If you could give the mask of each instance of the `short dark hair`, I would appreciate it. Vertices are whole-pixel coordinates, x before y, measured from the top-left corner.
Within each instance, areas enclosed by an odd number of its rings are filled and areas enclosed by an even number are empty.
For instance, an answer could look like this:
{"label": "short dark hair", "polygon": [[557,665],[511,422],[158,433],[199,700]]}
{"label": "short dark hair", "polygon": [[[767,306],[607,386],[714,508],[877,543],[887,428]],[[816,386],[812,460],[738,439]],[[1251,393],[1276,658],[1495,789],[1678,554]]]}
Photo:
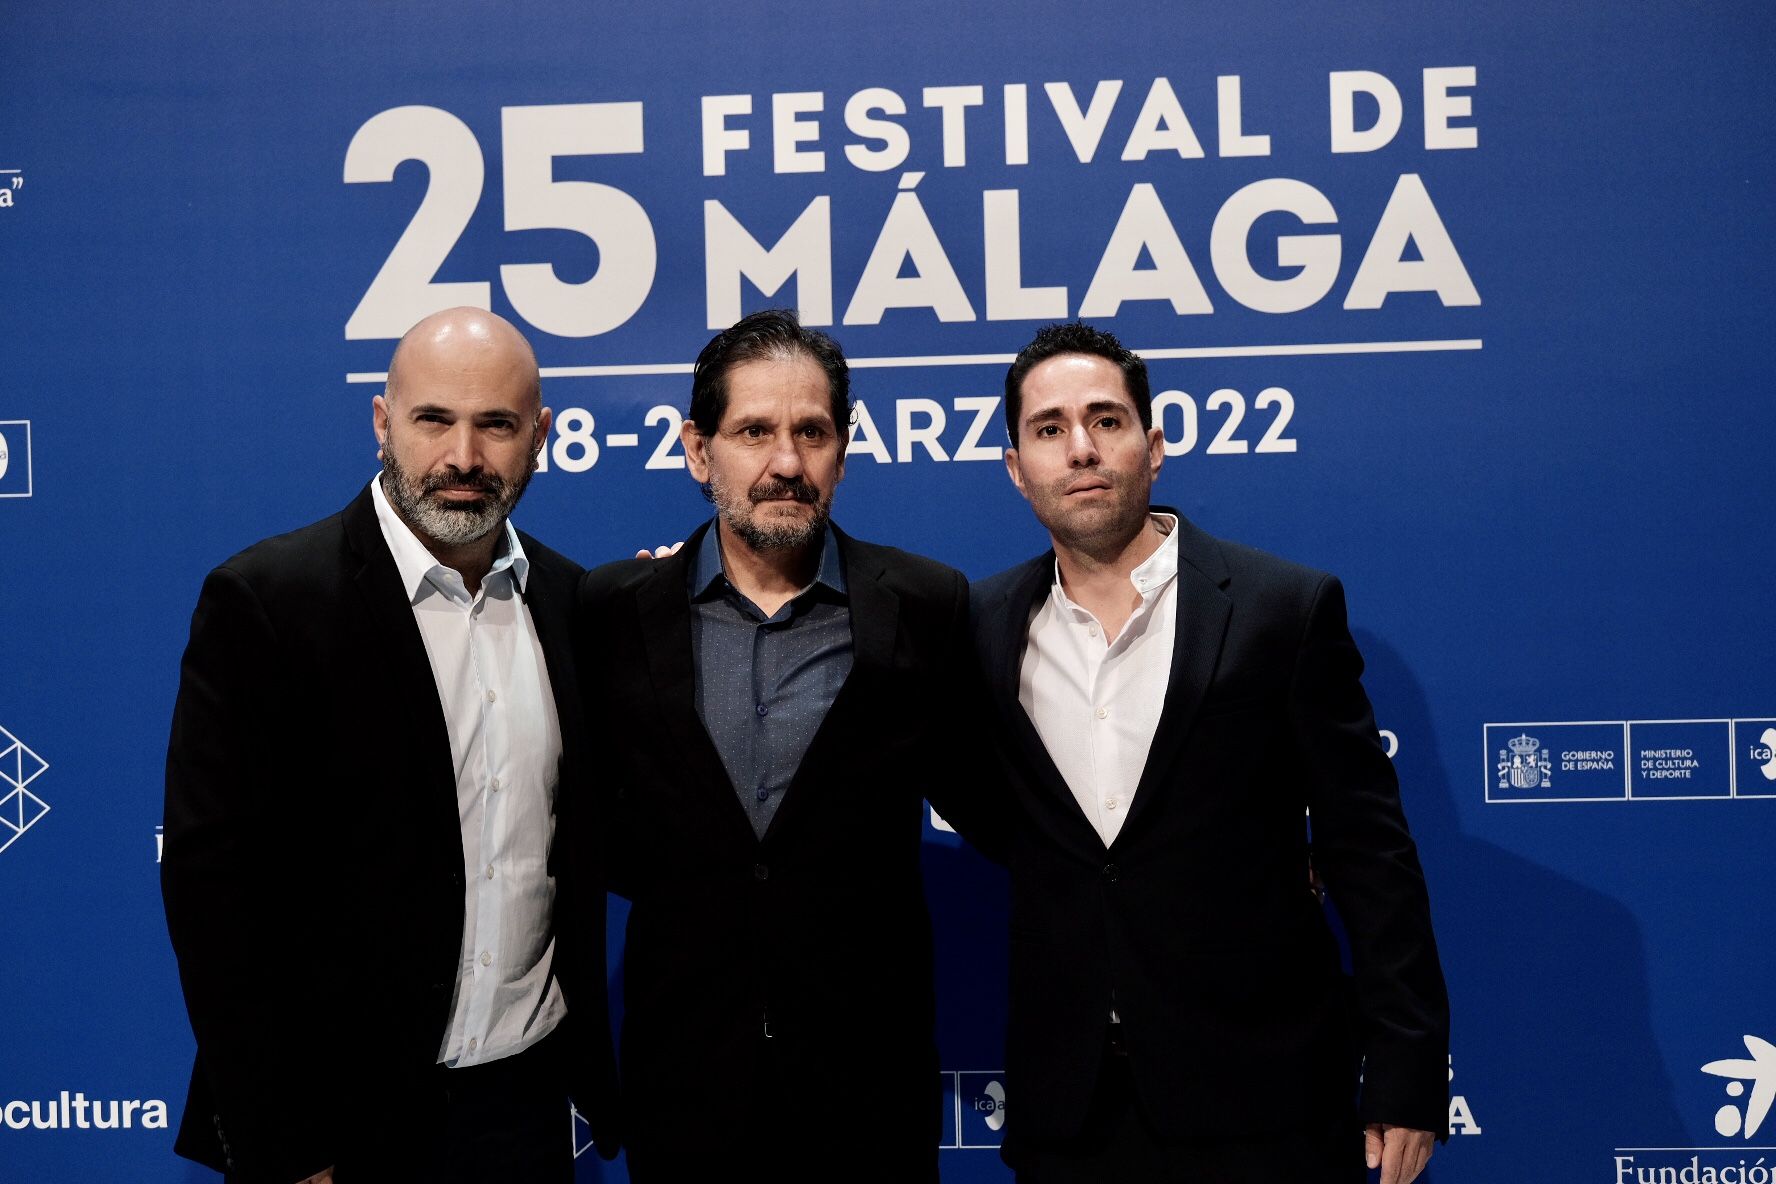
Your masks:
{"label": "short dark hair", "polygon": [[767,358],[809,357],[821,367],[827,376],[833,417],[843,447],[852,415],[848,366],[839,345],[827,334],[802,326],[794,309],[769,309],[746,316],[708,342],[695,361],[688,417],[705,437],[716,434],[728,403],[727,376],[738,365]]}
{"label": "short dark hair", "polygon": [[1040,363],[1052,357],[1068,354],[1081,354],[1101,357],[1117,365],[1122,371],[1126,392],[1134,403],[1144,431],[1152,427],[1152,404],[1147,369],[1144,360],[1123,346],[1115,336],[1081,321],[1045,325],[1016,357],[1007,372],[1004,387],[1004,412],[1008,438],[1014,448],[1017,444],[1022,400],[1021,385],[1028,373]]}

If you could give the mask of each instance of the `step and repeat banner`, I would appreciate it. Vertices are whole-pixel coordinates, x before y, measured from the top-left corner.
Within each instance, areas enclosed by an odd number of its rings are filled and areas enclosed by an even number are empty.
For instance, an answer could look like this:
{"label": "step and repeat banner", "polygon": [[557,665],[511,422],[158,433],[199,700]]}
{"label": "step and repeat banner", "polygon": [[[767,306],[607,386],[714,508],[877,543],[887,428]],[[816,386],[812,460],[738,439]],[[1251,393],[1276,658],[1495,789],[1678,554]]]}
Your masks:
{"label": "step and repeat banner", "polygon": [[[588,566],[682,537],[708,513],[677,446],[691,360],[714,330],[761,306],[795,305],[852,356],[858,410],[835,518],[849,530],[987,576],[1046,545],[1003,472],[999,393],[1006,363],[1040,323],[1082,316],[1147,356],[1168,455],[1157,494],[1209,530],[1340,574],[1427,873],[1454,1009],[1449,1140],[1428,1173],[1438,1184],[1766,1183],[1776,1176],[1776,913],[1767,873],[1776,834],[1776,436],[1772,436],[1772,12],[1756,4],[1060,4],[513,4],[79,5],[13,0],[0,9],[0,943],[0,1179],[159,1182],[210,1178],[171,1155],[192,1048],[158,896],[162,765],[179,658],[202,575],[239,548],[337,511],[376,471],[369,412],[396,338],[421,315],[460,303],[498,310],[534,341],[555,426],[518,523]],[[934,823],[923,856],[939,946],[946,1180],[1007,1181],[995,1150],[1018,1106],[1002,1068],[1006,888],[1000,873]],[[312,828],[352,826],[351,776],[315,735]],[[786,1098],[821,1133],[856,1123],[844,1079]],[[627,1179],[588,1152],[580,1180]]]}

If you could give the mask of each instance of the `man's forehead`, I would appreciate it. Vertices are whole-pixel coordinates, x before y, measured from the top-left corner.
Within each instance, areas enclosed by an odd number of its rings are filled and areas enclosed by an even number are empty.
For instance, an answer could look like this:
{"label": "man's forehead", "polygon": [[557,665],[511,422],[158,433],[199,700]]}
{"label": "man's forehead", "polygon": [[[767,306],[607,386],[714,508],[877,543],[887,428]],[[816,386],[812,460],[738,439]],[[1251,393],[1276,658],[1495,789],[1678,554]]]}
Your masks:
{"label": "man's forehead", "polygon": [[1133,410],[1135,405],[1121,368],[1109,360],[1095,355],[1063,354],[1045,360],[1030,370],[1023,382],[1024,420],[1069,410],[1083,410],[1106,403]]}
{"label": "man's forehead", "polygon": [[788,417],[798,419],[816,415],[827,420],[832,418],[830,391],[825,371],[812,359],[802,355],[790,357],[758,359],[737,365],[727,376],[727,405],[725,419],[738,414],[750,417]]}

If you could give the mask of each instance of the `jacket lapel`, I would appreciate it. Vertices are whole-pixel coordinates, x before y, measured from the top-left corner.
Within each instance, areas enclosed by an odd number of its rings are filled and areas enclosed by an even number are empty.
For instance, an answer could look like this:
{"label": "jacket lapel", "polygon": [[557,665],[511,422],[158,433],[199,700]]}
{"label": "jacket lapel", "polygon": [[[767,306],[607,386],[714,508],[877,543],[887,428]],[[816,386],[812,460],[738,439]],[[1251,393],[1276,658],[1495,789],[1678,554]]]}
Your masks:
{"label": "jacket lapel", "polygon": [[690,557],[695,555],[710,528],[707,522],[692,533],[678,553],[654,562],[636,593],[638,629],[658,707],[678,758],[684,763],[688,785],[708,787],[726,800],[738,825],[750,836],[752,828],[720,757],[696,709],[696,675],[691,636],[691,612],[688,586]]}
{"label": "jacket lapel", "polygon": [[1230,576],[1214,539],[1178,515],[1179,563],[1175,602],[1176,620],[1171,669],[1162,711],[1129,814],[1117,837],[1119,842],[1133,830],[1154,799],[1165,788],[1218,666],[1233,603],[1225,592]]}
{"label": "jacket lapel", "polygon": [[1029,781],[1061,808],[1061,815],[1077,822],[1068,837],[1092,851],[1103,851],[1102,841],[1082,810],[1019,698],[1022,660],[1027,647],[1029,622],[1038,605],[1050,595],[1054,578],[1055,555],[1052,550],[1022,565],[999,604],[981,607],[993,620],[986,672],[995,700],[995,709],[1011,740],[1010,757],[1022,766]]}
{"label": "jacket lapel", "polygon": [[368,486],[344,510],[343,522],[350,546],[363,563],[354,578],[372,619],[382,667],[382,680],[391,709],[405,712],[409,723],[408,736],[394,741],[405,748],[422,770],[417,783],[447,790],[439,799],[455,819],[455,772],[444,711],[428,656],[412,608],[412,602],[382,534]]}
{"label": "jacket lapel", "polygon": [[555,706],[562,743],[562,763],[565,768],[575,767],[582,756],[579,750],[582,731],[583,710],[578,676],[573,657],[570,613],[576,589],[574,582],[558,573],[553,564],[539,561],[540,545],[533,539],[521,533],[520,538],[531,560],[529,576],[521,598],[527,610],[542,653]]}

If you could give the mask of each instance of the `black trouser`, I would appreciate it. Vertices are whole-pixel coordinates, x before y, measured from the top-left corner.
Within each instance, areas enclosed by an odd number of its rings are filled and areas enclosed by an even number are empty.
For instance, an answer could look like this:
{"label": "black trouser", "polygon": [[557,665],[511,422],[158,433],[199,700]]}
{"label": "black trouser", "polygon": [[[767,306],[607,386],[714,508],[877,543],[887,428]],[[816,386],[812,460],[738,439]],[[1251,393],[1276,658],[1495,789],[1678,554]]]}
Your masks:
{"label": "black trouser", "polygon": [[[1002,1157],[1015,1171],[1018,1184],[1360,1184],[1365,1178],[1363,1135],[1354,1116],[1333,1126],[1258,1139],[1211,1139],[1168,1142],[1160,1138],[1136,1101],[1127,1055],[1108,1037],[1098,1080],[1084,1126],[1077,1136],[1061,1141],[1017,1134],[1014,1093]],[[1255,1111],[1262,1111],[1267,1099],[1258,1096],[1249,1100]]]}
{"label": "black trouser", "polygon": [[448,1184],[571,1184],[573,1177],[572,1131],[561,1036],[556,1032],[519,1054],[467,1068],[434,1067],[416,1079],[405,1097],[387,1099],[379,1117],[364,1116],[371,1129],[360,1131],[357,1147],[344,1151],[335,1173],[336,1184],[397,1184],[404,1181]]}

